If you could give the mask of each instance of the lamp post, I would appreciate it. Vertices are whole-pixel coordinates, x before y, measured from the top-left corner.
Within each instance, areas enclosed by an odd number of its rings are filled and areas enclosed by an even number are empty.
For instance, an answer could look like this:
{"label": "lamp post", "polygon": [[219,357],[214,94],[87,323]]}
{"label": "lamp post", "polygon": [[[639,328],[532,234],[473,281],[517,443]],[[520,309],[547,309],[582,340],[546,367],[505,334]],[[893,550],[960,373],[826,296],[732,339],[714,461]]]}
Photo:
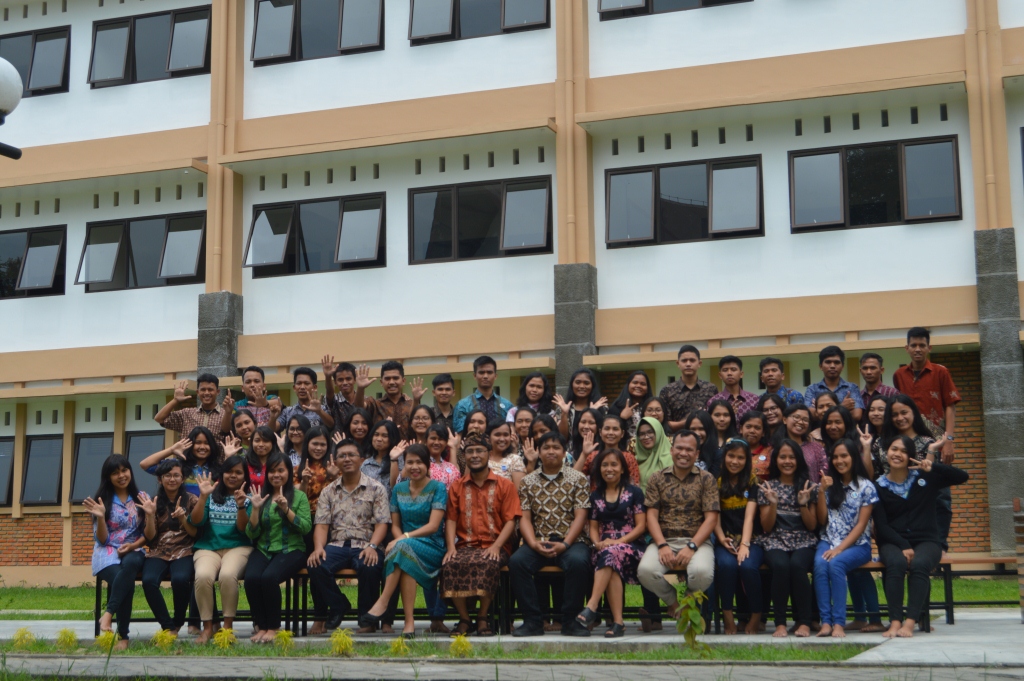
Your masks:
{"label": "lamp post", "polygon": [[[4,59],[0,58],[0,125],[4,124],[6,117],[19,105],[23,92],[23,85],[20,74],[12,64]],[[21,158],[22,153],[20,149],[0,142],[0,156],[17,160]]]}

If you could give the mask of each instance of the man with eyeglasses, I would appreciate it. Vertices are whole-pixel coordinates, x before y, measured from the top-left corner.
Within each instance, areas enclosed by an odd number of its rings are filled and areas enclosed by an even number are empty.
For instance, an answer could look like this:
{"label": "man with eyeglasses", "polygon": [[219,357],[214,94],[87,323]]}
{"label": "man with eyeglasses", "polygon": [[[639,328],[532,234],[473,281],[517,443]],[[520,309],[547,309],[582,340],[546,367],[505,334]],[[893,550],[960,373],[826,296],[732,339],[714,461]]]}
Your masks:
{"label": "man with eyeglasses", "polygon": [[358,611],[360,615],[366,614],[379,597],[383,563],[382,547],[390,520],[390,508],[388,496],[382,485],[360,471],[362,458],[358,444],[353,439],[344,439],[336,447],[335,462],[342,476],[323,489],[318,501],[314,530],[314,549],[308,558],[309,577],[330,613],[326,620],[326,630],[336,629],[351,608],[348,598],[340,592],[334,574],[343,568],[356,570],[358,582]]}

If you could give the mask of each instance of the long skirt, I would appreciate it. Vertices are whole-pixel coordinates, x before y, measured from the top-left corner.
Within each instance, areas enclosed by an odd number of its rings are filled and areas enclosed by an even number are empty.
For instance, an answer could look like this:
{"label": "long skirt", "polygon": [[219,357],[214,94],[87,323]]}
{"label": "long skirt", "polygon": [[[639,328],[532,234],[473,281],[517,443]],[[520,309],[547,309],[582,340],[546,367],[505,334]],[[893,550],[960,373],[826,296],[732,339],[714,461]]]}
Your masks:
{"label": "long skirt", "polygon": [[508,554],[504,551],[499,551],[500,560],[496,561],[486,556],[484,550],[479,548],[459,548],[450,562],[443,567],[441,581],[443,598],[470,597],[482,597],[493,598],[498,590],[500,570],[508,564]]}

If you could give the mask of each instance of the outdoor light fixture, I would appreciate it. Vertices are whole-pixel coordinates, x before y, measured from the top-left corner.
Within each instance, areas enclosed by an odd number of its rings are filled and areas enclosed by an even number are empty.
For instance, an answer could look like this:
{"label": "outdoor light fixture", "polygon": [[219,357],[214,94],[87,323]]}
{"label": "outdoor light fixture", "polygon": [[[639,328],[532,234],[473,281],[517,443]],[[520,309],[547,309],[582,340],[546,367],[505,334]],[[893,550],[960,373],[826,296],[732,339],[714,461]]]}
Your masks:
{"label": "outdoor light fixture", "polygon": [[[0,57],[0,126],[4,123],[7,116],[14,111],[20,102],[24,88],[19,72],[11,63]],[[0,142],[0,155],[16,160],[21,159],[22,151],[15,147]]]}

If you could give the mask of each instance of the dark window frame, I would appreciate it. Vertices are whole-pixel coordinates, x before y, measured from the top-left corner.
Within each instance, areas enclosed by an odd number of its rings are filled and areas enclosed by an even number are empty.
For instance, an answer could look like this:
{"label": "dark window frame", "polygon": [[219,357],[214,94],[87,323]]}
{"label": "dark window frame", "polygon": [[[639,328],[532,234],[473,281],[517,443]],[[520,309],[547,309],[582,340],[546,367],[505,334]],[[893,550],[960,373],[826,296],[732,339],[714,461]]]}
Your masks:
{"label": "dark window frame", "polygon": [[[341,42],[344,23],[344,10],[345,0],[341,0],[339,11],[338,48],[339,56],[349,54],[355,54],[372,51],[384,50],[385,40],[384,30],[385,24],[385,0],[378,0],[378,34],[376,43],[352,47],[342,47]],[[319,58],[328,58],[330,55],[326,57],[316,57]]]}
{"label": "dark window frame", "polygon": [[[552,175],[540,175],[448,184],[425,187],[409,188],[407,197],[408,232],[408,265],[423,265],[537,255],[544,255],[553,253]],[[498,243],[500,254],[468,257],[458,257],[458,192],[462,188],[501,184],[501,224]],[[502,236],[504,228],[505,200],[507,185],[542,181],[548,184],[547,218],[547,232],[546,245],[542,247],[507,249],[502,248]],[[414,198],[415,194],[436,192],[445,190],[452,191],[452,257],[414,260],[415,239],[414,230]]]}
{"label": "dark window frame", "polygon": [[[163,450],[167,430],[141,430],[139,431],[127,431],[124,435],[124,456],[130,460],[132,437],[159,437],[161,441],[159,446],[153,453]],[[148,475],[144,477],[140,474],[147,472],[140,467],[133,464],[133,474],[138,482],[147,478],[155,480],[155,476]],[[115,441],[115,451],[117,444]]]}
{"label": "dark window frame", "polygon": [[[121,255],[121,249],[125,247],[127,226],[124,221],[117,221],[115,222],[104,222],[88,223],[86,226],[86,233],[82,248],[80,258],[74,283],[76,285],[84,285],[94,283],[111,283],[116,273],[117,265]],[[112,269],[110,278],[102,281],[99,280],[86,282],[82,282],[82,270],[84,263],[84,257],[90,244],[90,236],[95,229],[115,225],[120,225],[120,234],[118,238],[118,244]]]}
{"label": "dark window frame", "polygon": [[550,2],[545,2],[545,19],[540,22],[536,22],[514,26],[506,26],[505,17],[505,8],[508,0],[501,0],[501,25],[502,33],[511,33],[528,30],[550,27],[551,17],[551,13]]}
{"label": "dark window frame", "polygon": [[448,32],[426,37],[413,37],[412,32],[414,4],[416,0],[410,0],[409,24],[407,33],[411,46],[417,46],[481,38],[494,37],[502,35],[527,31],[551,28],[551,0],[545,0],[545,21],[511,27],[505,27],[505,6],[506,0],[501,0],[500,9],[499,29],[496,33],[490,34],[464,37],[460,36],[460,6],[461,0],[451,0],[452,14],[451,12],[450,28]]}
{"label": "dark window frame", "polygon": [[[66,226],[61,228],[51,227],[40,228],[25,230],[28,234],[26,242],[26,247],[21,259],[19,274],[17,281],[16,290],[23,291],[47,290],[55,287],[54,281],[62,260],[66,260],[67,237]],[[61,234],[59,247],[58,256],[54,263],[50,278],[51,285],[47,287],[22,287],[22,279],[24,275],[24,266],[28,253],[32,246],[31,241],[32,234],[47,231],[57,231],[58,228]]]}
{"label": "dark window frame", "polygon": [[[68,25],[1,35],[0,40],[11,39],[27,36],[32,36],[32,42],[29,57],[28,79],[23,84],[22,98],[35,97],[68,92],[70,79],[70,60],[69,56],[71,41],[71,26]],[[66,39],[64,53],[61,85],[47,88],[30,89],[29,85],[31,81],[37,42],[39,37],[59,33],[65,33]]]}
{"label": "dark window frame", "polygon": [[[253,279],[257,279],[314,274],[325,274],[357,270],[387,268],[386,226],[387,200],[386,192],[369,192],[359,194],[321,197],[292,201],[253,205],[249,232],[243,257],[243,268],[251,268]],[[298,247],[291,249],[291,255],[296,259],[294,272],[275,272],[257,271],[263,268],[292,267],[288,260],[293,239],[297,240],[301,224],[299,212],[300,206],[306,204],[339,201],[339,216],[333,251],[330,255],[337,269],[299,271],[297,260],[299,253]],[[379,198],[381,202],[380,225],[378,231],[378,258],[372,261],[366,260],[339,263],[336,259],[345,202],[371,198]],[[246,265],[255,219],[261,211],[289,207],[292,211],[282,260],[279,264],[256,265]]]}
{"label": "dark window frame", "polygon": [[70,503],[75,504],[83,502],[84,498],[76,498],[74,495],[75,482],[77,478],[81,441],[88,439],[109,438],[111,441],[111,453],[113,454],[116,448],[115,433],[111,432],[99,432],[95,433],[75,433],[72,471],[71,476]]}
{"label": "dark window frame", "polygon": [[[36,507],[61,505],[62,499],[63,442],[64,438],[63,434],[52,434],[50,435],[44,435],[26,436],[25,441],[25,445],[23,471],[19,498],[22,506],[36,506]],[[24,497],[25,487],[28,477],[30,469],[30,462],[31,446],[34,441],[53,440],[60,441],[62,446],[61,457],[61,464],[58,468],[56,486],[57,490],[56,495],[56,500],[52,502],[48,501],[38,502],[26,501]]]}
{"label": "dark window frame", "polygon": [[291,41],[289,54],[281,56],[256,58],[255,54],[256,38],[258,27],[260,0],[254,2],[254,19],[250,54],[249,59],[254,68],[294,62],[319,60],[354,54],[385,50],[385,0],[378,0],[378,28],[377,43],[345,48],[341,47],[342,29],[344,21],[344,0],[340,0],[336,44],[337,53],[308,57],[301,55],[301,22],[302,0],[294,0],[292,22],[289,34]]}
{"label": "dark window frame", "polygon": [[550,245],[551,241],[552,191],[551,181],[546,182],[545,191],[545,215],[549,224],[546,229],[545,240],[545,244],[541,246],[524,246],[507,248],[504,246],[507,209],[507,198],[509,191],[509,187],[518,184],[532,184],[536,182],[524,181],[520,182],[512,181],[503,182],[502,189],[502,206],[500,227],[499,234],[499,248],[504,252],[524,251],[525,250],[532,251],[538,248],[546,248]]}
{"label": "dark window frame", "polygon": [[[635,8],[601,10],[598,3],[598,13],[600,21],[615,20],[637,16],[645,16],[659,14],[666,14],[684,11],[691,11],[747,2],[751,2],[754,0],[702,0],[702,6],[654,11],[654,0],[644,0],[643,6]],[[705,1],[711,3],[705,5]]]}
{"label": "dark window frame", "polygon": [[[205,211],[191,213],[170,215],[165,216],[165,234],[157,269],[157,277],[167,280],[176,280],[193,279],[199,277],[200,263],[204,262],[205,250],[205,240],[207,223]],[[166,254],[168,238],[170,233],[171,222],[177,219],[185,219],[201,217],[202,221],[200,229],[200,246],[197,250],[192,274],[166,276],[161,274]],[[203,282],[188,282],[191,283],[205,283],[205,272],[203,272]]]}
{"label": "dark window frame", "polygon": [[[368,259],[353,259],[339,260],[339,252],[341,244],[341,236],[345,213],[345,205],[349,202],[354,202],[377,197],[346,197],[340,201],[339,222],[339,228],[337,233],[334,251],[334,260],[335,264],[342,265],[363,264],[373,262]],[[381,204],[376,233],[376,240],[375,249],[378,254],[374,261],[380,259],[381,245],[382,235],[386,228],[385,213],[386,212],[384,195],[380,195],[380,200]]]}
{"label": "dark window frame", "polygon": [[[189,73],[200,68],[209,68],[212,33],[212,4],[206,14],[206,21],[207,23],[203,49],[204,57],[204,67],[190,67],[171,69],[171,57],[173,50],[175,31],[178,23],[177,19],[181,15],[193,13],[186,10],[176,10],[171,13],[171,28],[165,70],[168,74],[183,73]],[[197,13],[202,10],[197,10]]]}
{"label": "dark window frame", "polygon": [[[962,189],[958,134],[905,139],[885,140],[861,144],[852,144],[823,148],[794,150],[788,153],[790,215],[790,231],[795,234],[811,232],[871,228],[924,223],[963,220]],[[850,213],[847,180],[846,150],[885,146],[897,145],[897,169],[900,192],[900,220],[874,224],[850,225]],[[956,213],[936,216],[907,217],[907,193],[905,161],[905,147],[942,142],[952,142],[953,152]],[[796,224],[796,209],[794,175],[794,159],[803,156],[825,155],[829,153],[839,153],[841,162],[841,189],[843,205],[843,222],[820,225],[801,226]]]}
{"label": "dark window frame", "polygon": [[8,488],[6,491],[7,502],[0,503],[0,508],[11,507],[13,503],[14,492],[13,488],[14,476],[14,462],[15,454],[14,447],[15,437],[0,437],[0,443],[11,443],[12,447],[11,463],[11,467],[8,480]]}
{"label": "dark window frame", "polygon": [[59,291],[52,290],[57,288],[57,284],[53,283],[47,288],[33,288],[23,289],[18,286],[21,280],[26,256],[30,245],[32,233],[39,231],[50,231],[59,229],[62,231],[61,246],[54,272],[55,280],[63,262],[66,269],[66,235],[67,225],[53,225],[36,228],[4,231],[3,234],[9,234],[26,233],[26,245],[20,259],[18,275],[15,281],[15,295],[0,297],[0,300],[15,300],[33,297],[45,297],[57,295],[65,295],[66,289],[66,274],[61,279]]}
{"label": "dark window frame", "polygon": [[[605,219],[605,245],[607,249],[627,248],[685,243],[698,243],[728,239],[761,237],[765,234],[763,175],[762,154],[751,154],[742,156],[700,159],[670,163],[654,164],[609,169],[605,170],[605,195],[604,199]],[[708,236],[696,239],[683,239],[661,240],[662,218],[659,198],[660,170],[666,168],[705,165],[706,169],[708,204]],[[715,166],[728,165],[753,162],[757,170],[757,207],[758,227],[754,229],[714,230],[713,225],[714,212],[713,203],[713,174]],[[653,208],[652,213],[654,224],[653,237],[649,239],[610,240],[611,196],[610,185],[612,175],[637,173],[643,171],[650,171],[653,175]]]}
{"label": "dark window frame", "polygon": [[[87,81],[92,89],[112,87],[207,74],[211,73],[212,11],[212,5],[201,5],[185,8],[134,15],[93,22],[89,64],[87,74]],[[170,15],[170,32],[167,51],[164,61],[167,78],[140,80],[136,79],[134,50],[136,33],[135,21],[162,15]],[[176,15],[205,11],[208,15],[204,62],[204,66],[188,69],[168,70],[175,25]],[[124,59],[124,77],[116,79],[93,80],[92,76],[95,53],[97,31],[100,27],[123,23],[128,22],[129,32]]]}

